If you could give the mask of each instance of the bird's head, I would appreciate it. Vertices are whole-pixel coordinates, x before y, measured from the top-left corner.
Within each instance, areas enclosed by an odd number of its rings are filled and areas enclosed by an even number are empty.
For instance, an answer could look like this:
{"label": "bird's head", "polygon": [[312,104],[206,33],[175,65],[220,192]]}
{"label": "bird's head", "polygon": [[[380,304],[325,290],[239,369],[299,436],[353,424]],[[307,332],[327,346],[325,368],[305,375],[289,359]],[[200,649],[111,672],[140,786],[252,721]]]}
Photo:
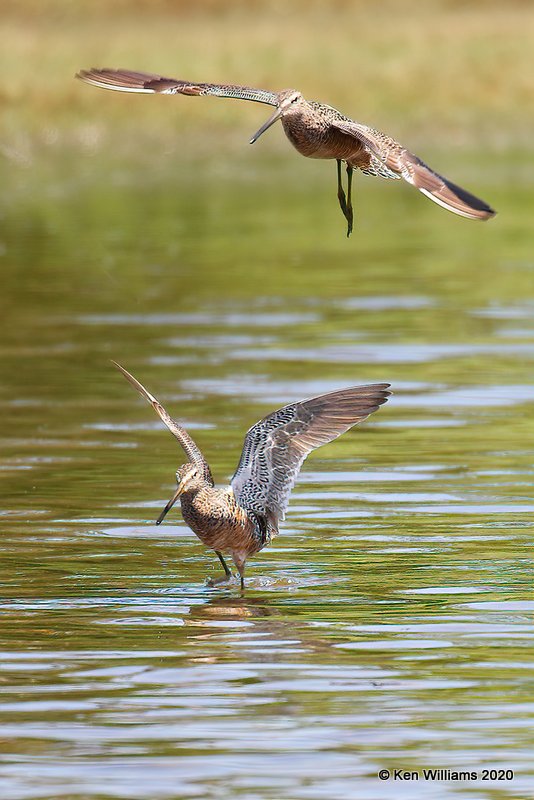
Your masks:
{"label": "bird's head", "polygon": [[199,488],[206,482],[200,467],[192,463],[187,463],[179,468],[176,473],[177,489],[157,519],[156,524],[159,525],[176,502],[183,494]]}
{"label": "bird's head", "polygon": [[278,93],[278,107],[282,109],[282,115],[289,109],[297,105],[303,101],[305,102],[301,93],[294,89],[286,89]]}
{"label": "bird's head", "polygon": [[260,136],[280,118],[295,111],[306,102],[299,91],[292,89],[287,89],[278,93],[278,102],[276,110],[254,135],[250,140],[250,144],[255,143]]}

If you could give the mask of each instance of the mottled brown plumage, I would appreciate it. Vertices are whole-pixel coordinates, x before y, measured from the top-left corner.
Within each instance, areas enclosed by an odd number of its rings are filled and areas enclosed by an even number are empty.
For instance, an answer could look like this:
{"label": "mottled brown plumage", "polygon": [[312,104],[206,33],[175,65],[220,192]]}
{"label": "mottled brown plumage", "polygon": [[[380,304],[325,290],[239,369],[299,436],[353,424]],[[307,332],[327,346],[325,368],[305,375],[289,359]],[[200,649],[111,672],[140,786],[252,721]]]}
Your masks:
{"label": "mottled brown plumage", "polygon": [[[275,122],[280,118],[287,137],[299,153],[307,157],[323,159],[335,159],[337,163],[338,201],[348,224],[347,237],[352,232],[353,214],[351,195],[353,169],[359,169],[366,174],[388,178],[403,178],[432,200],[446,209],[466,218],[487,220],[496,214],[486,203],[432,170],[417,157],[391,137],[375,129],[344,116],[330,105],[306,101],[298,91],[290,89],[276,93],[251,87],[219,84],[196,83],[125,70],[92,69],[80,71],[76,76],[86,82],[102,88],[128,92],[218,96],[222,97],[249,100],[276,106],[275,112],[250,140],[252,144]],[[346,163],[348,186],[346,195],[341,182],[341,163]]]}
{"label": "mottled brown plumage", "polygon": [[288,405],[270,414],[252,426],[246,435],[239,464],[229,487],[215,488],[208,465],[198,448],[181,425],[171,418],[160,403],[125,368],[113,362],[126,378],[154,408],[164,423],[178,440],[191,460],[176,471],[177,489],[157,520],[158,525],[179,498],[183,519],[205,545],[216,552],[225,571],[224,578],[210,581],[210,586],[227,581],[233,577],[223,555],[230,554],[238,571],[243,589],[245,562],[261,550],[277,535],[279,523],[284,517],[291,490],[304,460],[312,450],[331,441],[374,412],[385,402],[390,394],[387,383],[347,388]]}

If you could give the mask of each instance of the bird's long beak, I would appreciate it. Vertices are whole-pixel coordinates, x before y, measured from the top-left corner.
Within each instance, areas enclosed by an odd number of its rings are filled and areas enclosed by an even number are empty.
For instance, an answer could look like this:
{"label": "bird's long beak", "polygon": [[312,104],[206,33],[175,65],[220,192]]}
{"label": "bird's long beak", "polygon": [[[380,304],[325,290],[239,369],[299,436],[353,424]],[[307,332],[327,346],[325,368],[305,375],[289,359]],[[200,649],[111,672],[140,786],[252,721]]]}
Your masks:
{"label": "bird's long beak", "polygon": [[179,498],[183,491],[182,481],[178,486],[173,496],[166,505],[156,521],[156,525],[160,525],[169,511],[173,506]]}
{"label": "bird's long beak", "polygon": [[254,144],[261,135],[279,119],[282,115],[283,111],[281,107],[278,107],[274,112],[268,119],[258,130],[253,136],[249,143]]}

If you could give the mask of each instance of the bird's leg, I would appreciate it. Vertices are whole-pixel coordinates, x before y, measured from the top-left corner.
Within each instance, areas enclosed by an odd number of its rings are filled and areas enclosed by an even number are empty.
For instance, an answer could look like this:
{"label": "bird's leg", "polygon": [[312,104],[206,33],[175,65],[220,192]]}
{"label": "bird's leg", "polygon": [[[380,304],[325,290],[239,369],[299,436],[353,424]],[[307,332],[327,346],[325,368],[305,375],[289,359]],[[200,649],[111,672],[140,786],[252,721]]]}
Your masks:
{"label": "bird's leg", "polygon": [[347,164],[346,168],[348,185],[347,186],[347,194],[346,196],[342,185],[341,172],[341,160],[337,158],[338,199],[340,207],[348,223],[347,232],[347,237],[349,237],[353,229],[353,212],[351,196],[352,190],[352,180],[353,168]]}
{"label": "bird's leg", "polygon": [[245,568],[246,556],[241,553],[233,551],[232,555],[234,563],[239,573],[240,581],[240,586],[241,594],[245,593],[244,592],[245,586],[244,580]]}
{"label": "bird's leg", "polygon": [[341,172],[341,160],[337,158],[337,172],[338,190],[337,194],[340,207],[346,219],[348,219],[347,215],[348,211],[345,193],[342,185]]}
{"label": "bird's leg", "polygon": [[348,185],[347,183],[347,196],[346,213],[345,215],[348,223],[347,234],[347,239],[352,232],[353,228],[353,218],[352,195],[352,183],[353,169],[348,163],[346,167]]}
{"label": "bird's leg", "polygon": [[228,578],[232,577],[232,573],[225,560],[221,552],[219,551],[215,551],[224,569],[226,578]]}
{"label": "bird's leg", "polygon": [[215,551],[222,565],[225,572],[225,576],[220,578],[213,579],[209,577],[206,582],[208,586],[212,587],[223,584],[228,582],[232,579],[233,575],[224,558],[220,551]]}

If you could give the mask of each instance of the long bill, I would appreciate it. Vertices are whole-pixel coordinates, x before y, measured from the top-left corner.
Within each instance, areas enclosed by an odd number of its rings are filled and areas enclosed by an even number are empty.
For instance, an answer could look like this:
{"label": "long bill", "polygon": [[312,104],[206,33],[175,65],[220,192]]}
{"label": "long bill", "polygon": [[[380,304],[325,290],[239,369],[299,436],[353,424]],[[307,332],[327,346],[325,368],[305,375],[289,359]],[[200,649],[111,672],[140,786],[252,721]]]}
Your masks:
{"label": "long bill", "polygon": [[156,525],[160,525],[164,519],[167,514],[177,501],[182,493],[183,489],[181,483],[180,483],[171,499],[168,502],[158,517],[156,521]]}
{"label": "long bill", "polygon": [[278,120],[282,115],[282,110],[279,106],[274,112],[262,126],[258,130],[251,139],[249,143],[254,144],[260,136]]}

